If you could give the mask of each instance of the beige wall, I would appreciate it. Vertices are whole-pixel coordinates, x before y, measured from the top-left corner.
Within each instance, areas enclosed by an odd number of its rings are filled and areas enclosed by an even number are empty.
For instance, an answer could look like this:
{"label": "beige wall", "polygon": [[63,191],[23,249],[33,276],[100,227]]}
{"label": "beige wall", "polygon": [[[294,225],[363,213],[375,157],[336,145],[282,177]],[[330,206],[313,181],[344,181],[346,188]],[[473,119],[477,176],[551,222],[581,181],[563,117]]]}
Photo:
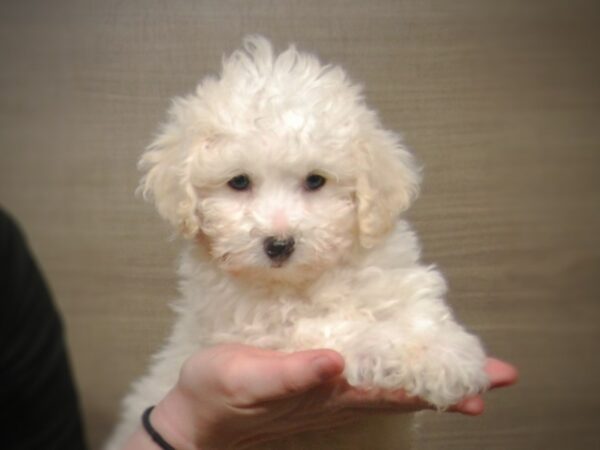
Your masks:
{"label": "beige wall", "polygon": [[425,168],[425,189],[410,215],[424,242],[426,261],[436,262],[448,276],[452,291],[450,299],[462,320],[483,337],[490,351],[519,365],[523,377],[517,388],[489,395],[488,412],[481,418],[426,414],[418,449],[600,449],[600,410],[598,345],[600,341],[600,19],[596,1],[411,0],[407,1],[318,0],[160,1],[73,0],[47,1],[16,0],[0,2],[0,202],[21,220],[46,271],[65,319],[91,441],[97,446],[114,422],[119,399],[166,333],[172,316],[165,303],[175,296],[174,268],[178,245],[168,241],[168,232],[149,206],[133,196],[137,181],[136,161],[164,113],[170,97],[190,90],[201,76],[218,69],[221,54],[233,50],[247,32],[262,32],[281,46],[292,41],[346,67],[355,79],[364,82],[370,103],[380,110],[386,125],[401,130]]}

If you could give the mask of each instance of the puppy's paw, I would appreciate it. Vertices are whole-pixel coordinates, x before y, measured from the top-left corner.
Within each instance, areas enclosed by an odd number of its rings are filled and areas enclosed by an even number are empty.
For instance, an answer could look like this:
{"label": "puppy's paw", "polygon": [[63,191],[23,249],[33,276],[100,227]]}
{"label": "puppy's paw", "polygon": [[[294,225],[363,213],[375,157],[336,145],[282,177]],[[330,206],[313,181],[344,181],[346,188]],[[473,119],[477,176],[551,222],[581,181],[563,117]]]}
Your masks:
{"label": "puppy's paw", "polygon": [[411,375],[404,386],[410,394],[418,396],[441,409],[454,405],[466,397],[481,393],[489,387],[489,377],[485,371],[486,355],[479,341],[476,337],[461,330],[460,332],[445,336],[436,343],[431,343],[423,348],[421,357],[413,358],[410,362],[413,366],[409,371]]}
{"label": "puppy's paw", "polygon": [[442,409],[457,403],[464,398],[484,391],[489,385],[489,379],[485,371],[486,356],[479,339],[458,328],[451,333],[444,333],[436,339],[427,341],[419,339],[410,340],[367,351],[359,345],[350,352],[343,352],[346,362],[345,375],[349,383],[356,386],[392,389],[402,388],[412,395],[420,397],[438,408]]}

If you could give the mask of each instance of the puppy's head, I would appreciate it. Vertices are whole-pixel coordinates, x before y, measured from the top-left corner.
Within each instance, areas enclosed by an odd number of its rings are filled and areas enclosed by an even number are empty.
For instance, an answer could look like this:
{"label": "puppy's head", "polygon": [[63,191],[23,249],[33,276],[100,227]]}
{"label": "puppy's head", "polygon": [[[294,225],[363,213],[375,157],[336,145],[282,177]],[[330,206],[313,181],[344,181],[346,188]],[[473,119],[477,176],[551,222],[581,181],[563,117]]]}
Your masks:
{"label": "puppy's head", "polygon": [[184,236],[195,239],[207,248],[218,265],[231,273],[290,278],[314,274],[351,256],[354,252],[373,246],[390,231],[401,212],[407,208],[417,192],[418,176],[410,154],[404,149],[396,135],[383,129],[375,113],[366,107],[359,87],[350,83],[341,68],[321,65],[315,57],[300,53],[293,47],[275,57],[269,43],[260,36],[245,39],[244,48],[225,59],[220,77],[204,79],[193,94],[174,100],[166,123],[141,159],[140,167],[145,173],[141,183],[143,193],[152,197],[160,214],[178,228]]}

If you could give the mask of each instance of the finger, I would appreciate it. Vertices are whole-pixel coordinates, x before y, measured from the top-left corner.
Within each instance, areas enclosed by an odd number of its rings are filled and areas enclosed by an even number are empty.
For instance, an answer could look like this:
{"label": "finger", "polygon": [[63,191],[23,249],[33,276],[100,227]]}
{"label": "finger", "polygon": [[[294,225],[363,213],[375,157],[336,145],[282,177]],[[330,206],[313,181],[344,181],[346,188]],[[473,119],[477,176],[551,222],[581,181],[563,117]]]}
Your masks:
{"label": "finger", "polygon": [[309,350],[290,354],[283,357],[280,368],[281,372],[281,387],[284,394],[293,394],[309,390],[322,384],[341,374],[344,368],[344,361],[340,354],[331,350]]}
{"label": "finger", "polygon": [[364,389],[352,387],[348,387],[347,389],[340,392],[334,400],[334,405],[343,408],[386,411],[407,412],[412,412],[427,409],[434,409],[431,405],[417,397],[408,395],[404,390]]}
{"label": "finger", "polygon": [[479,395],[474,396],[466,398],[457,404],[452,406],[447,410],[450,412],[457,412],[465,415],[474,416],[481,415],[484,411],[484,403],[483,398]]}
{"label": "finger", "polygon": [[514,366],[501,360],[494,358],[488,358],[486,365],[485,370],[490,380],[490,388],[497,388],[511,385],[516,383],[518,379],[518,371]]}
{"label": "finger", "polygon": [[273,357],[261,358],[258,369],[254,374],[254,379],[250,380],[256,400],[261,401],[266,401],[278,399],[306,392],[320,385],[337,376],[343,371],[344,362],[340,354],[331,350],[309,350],[288,354],[278,355]]}

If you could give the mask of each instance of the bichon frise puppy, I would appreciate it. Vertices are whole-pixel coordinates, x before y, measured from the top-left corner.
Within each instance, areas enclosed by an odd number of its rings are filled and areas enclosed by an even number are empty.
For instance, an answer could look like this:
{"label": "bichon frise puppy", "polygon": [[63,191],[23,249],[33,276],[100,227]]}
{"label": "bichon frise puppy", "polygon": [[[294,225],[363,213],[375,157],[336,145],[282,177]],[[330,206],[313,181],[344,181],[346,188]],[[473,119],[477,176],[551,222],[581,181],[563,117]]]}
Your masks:
{"label": "bichon frise puppy", "polygon": [[[398,215],[409,207],[418,190],[419,174],[412,157],[396,134],[383,128],[375,112],[366,106],[359,86],[350,82],[342,68],[322,64],[313,56],[298,52],[293,46],[277,56],[263,37],[247,37],[243,48],[224,60],[220,78],[205,78],[192,94],[174,101],[167,121],[139,164],[145,174],[140,189],[153,199],[160,215],[172,223],[189,242],[180,263],[181,297],[176,305],[177,322],[166,346],[156,356],[147,376],[138,381],[124,403],[124,418],[109,448],[115,448],[138,426],[143,409],[158,402],[176,382],[182,362],[198,348],[232,342],[286,351],[315,348],[332,348],[345,357],[345,377],[353,385],[403,389],[442,409],[486,388],[485,355],[479,340],[457,324],[444,300],[446,284],[436,268],[421,263],[418,238]],[[407,443],[407,418],[374,419],[367,427],[330,433],[325,444],[323,434],[293,438],[274,444],[273,448],[399,449]]]}

